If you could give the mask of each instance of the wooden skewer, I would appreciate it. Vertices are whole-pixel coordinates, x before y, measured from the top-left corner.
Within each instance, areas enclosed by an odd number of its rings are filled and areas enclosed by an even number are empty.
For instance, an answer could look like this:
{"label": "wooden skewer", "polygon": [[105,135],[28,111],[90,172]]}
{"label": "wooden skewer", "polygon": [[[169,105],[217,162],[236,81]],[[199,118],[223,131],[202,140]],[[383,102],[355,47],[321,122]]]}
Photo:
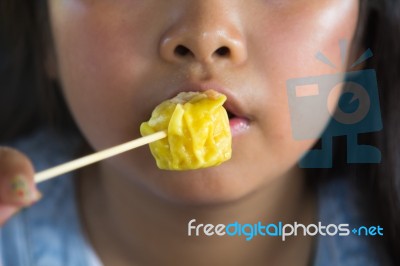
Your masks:
{"label": "wooden skewer", "polygon": [[165,131],[161,131],[153,134],[130,141],[95,153],[76,159],[71,161],[48,169],[40,172],[35,175],[34,179],[37,184],[44,181],[66,173],[77,169],[97,162],[119,154],[136,148],[164,138],[168,135]]}

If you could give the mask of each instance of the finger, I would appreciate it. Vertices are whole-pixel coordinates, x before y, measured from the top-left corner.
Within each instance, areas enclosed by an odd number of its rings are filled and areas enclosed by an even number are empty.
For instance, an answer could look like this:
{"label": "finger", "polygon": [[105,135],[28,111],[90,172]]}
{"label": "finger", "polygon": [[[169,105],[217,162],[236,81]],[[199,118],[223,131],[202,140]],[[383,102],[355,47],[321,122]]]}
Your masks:
{"label": "finger", "polygon": [[24,206],[28,206],[40,199],[41,195],[39,191],[38,191],[34,182],[34,172],[32,164],[26,156],[17,150],[11,148],[1,147],[0,150],[0,206],[3,204],[9,204],[20,207]]}
{"label": "finger", "polygon": [[0,206],[0,226],[4,225],[6,221],[10,219],[13,215],[19,211],[19,208],[12,206]]}

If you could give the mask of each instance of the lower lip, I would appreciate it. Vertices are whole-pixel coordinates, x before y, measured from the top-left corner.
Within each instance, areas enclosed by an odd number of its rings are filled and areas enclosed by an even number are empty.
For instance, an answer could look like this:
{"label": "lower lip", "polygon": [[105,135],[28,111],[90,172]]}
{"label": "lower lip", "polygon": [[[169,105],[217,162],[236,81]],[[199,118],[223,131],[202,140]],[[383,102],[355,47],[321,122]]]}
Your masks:
{"label": "lower lip", "polygon": [[249,121],[247,119],[235,117],[230,119],[229,122],[230,127],[232,136],[235,136],[241,134],[245,132],[249,129],[250,125]]}

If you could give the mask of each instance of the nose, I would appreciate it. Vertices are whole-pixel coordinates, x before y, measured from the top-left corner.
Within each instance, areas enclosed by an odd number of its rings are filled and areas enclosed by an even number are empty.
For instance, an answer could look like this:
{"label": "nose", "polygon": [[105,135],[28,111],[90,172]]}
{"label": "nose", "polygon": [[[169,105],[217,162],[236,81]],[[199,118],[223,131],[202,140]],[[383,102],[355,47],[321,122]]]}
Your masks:
{"label": "nose", "polygon": [[185,12],[166,31],[161,40],[160,45],[160,55],[165,61],[173,63],[185,63],[195,61],[206,64],[210,64],[222,61],[227,61],[231,64],[237,65],[243,63],[247,58],[247,50],[245,40],[239,29],[240,28],[226,12],[222,14],[217,14],[218,9],[214,7],[205,7],[205,2],[210,3],[210,1],[203,1],[203,6],[197,7],[191,12]]}

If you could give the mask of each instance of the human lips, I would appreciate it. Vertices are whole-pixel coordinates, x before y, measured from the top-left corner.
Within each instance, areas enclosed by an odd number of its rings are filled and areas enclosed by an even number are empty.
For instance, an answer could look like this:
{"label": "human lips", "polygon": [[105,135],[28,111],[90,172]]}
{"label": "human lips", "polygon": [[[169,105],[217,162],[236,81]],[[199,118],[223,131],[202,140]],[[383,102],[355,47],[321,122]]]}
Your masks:
{"label": "human lips", "polygon": [[232,136],[234,137],[240,134],[244,133],[250,128],[250,124],[251,120],[244,110],[243,103],[238,95],[234,93],[234,90],[224,87],[216,83],[207,83],[195,84],[187,84],[175,93],[185,91],[199,91],[203,92],[211,89],[227,96],[227,99],[223,106],[227,110],[231,132]]}
{"label": "human lips", "polygon": [[242,102],[237,95],[233,94],[230,90],[223,88],[218,89],[218,86],[215,90],[226,95],[228,100],[224,103],[224,107],[227,111],[231,133],[233,137],[246,132],[250,127],[250,123],[251,121],[248,115],[245,113]]}
{"label": "human lips", "polygon": [[233,137],[242,133],[243,133],[249,129],[250,125],[250,120],[244,116],[240,115],[239,115],[233,111],[234,110],[229,107],[231,106],[228,101],[228,103],[224,106],[227,111],[229,120],[230,130],[231,128],[231,133]]}
{"label": "human lips", "polygon": [[249,120],[244,118],[236,117],[234,117],[229,119],[229,123],[231,131],[232,136],[235,136],[240,134],[243,133],[249,129],[250,125]]}

